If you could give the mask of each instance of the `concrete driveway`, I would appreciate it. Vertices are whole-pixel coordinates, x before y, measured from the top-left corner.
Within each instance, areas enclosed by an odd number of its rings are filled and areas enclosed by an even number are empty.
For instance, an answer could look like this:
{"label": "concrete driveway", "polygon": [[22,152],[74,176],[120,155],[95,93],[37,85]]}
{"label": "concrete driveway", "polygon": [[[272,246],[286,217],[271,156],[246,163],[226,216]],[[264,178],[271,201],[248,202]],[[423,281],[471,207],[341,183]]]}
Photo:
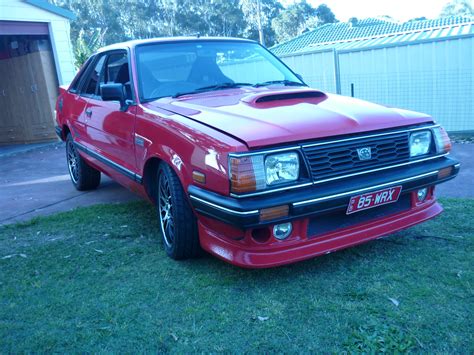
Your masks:
{"label": "concrete driveway", "polygon": [[40,146],[28,151],[16,152],[9,148],[0,149],[0,225],[20,221],[24,221],[36,216],[50,214],[61,211],[66,211],[81,206],[86,206],[94,204],[123,202],[137,199],[138,197],[103,174],[100,187],[96,190],[83,192],[77,191],[71,183],[66,163],[64,142]]}
{"label": "concrete driveway", "polygon": [[[30,147],[0,148],[0,224],[6,224],[18,221],[24,221],[39,215],[45,215],[61,211],[66,211],[78,207],[101,203],[113,203],[130,201],[139,198],[132,193],[103,175],[100,187],[96,191],[82,192],[76,191],[70,181],[65,159],[65,150],[63,142]],[[437,195],[444,197],[457,197],[474,198],[474,144],[454,144],[452,156],[460,160],[462,164],[460,174],[457,178],[438,187]],[[24,151],[29,148],[34,149]]]}

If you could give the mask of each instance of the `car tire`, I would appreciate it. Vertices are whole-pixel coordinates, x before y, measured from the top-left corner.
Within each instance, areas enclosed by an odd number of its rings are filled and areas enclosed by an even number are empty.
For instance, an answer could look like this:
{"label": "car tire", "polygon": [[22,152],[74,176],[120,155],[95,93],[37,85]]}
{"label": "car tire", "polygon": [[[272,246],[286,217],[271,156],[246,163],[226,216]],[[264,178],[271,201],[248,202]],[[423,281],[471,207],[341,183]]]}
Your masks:
{"label": "car tire", "polygon": [[92,167],[81,157],[76,148],[71,134],[69,133],[66,140],[66,155],[69,174],[72,182],[76,189],[80,191],[92,190],[97,188],[99,186],[101,178],[101,173],[96,169]]}
{"label": "car tire", "polygon": [[156,200],[157,210],[164,248],[168,256],[176,260],[191,258],[199,256],[201,252],[198,233],[197,220],[187,200],[182,186],[178,177],[168,164],[162,163],[158,166],[157,177],[157,196]]}

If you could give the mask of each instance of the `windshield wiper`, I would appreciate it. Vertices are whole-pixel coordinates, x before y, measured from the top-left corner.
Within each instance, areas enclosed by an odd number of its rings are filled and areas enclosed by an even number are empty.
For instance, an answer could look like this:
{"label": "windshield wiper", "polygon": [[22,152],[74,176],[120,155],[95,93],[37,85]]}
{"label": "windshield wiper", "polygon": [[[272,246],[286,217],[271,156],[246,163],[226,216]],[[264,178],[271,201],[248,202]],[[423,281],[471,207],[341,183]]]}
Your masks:
{"label": "windshield wiper", "polygon": [[307,86],[307,85],[300,82],[297,82],[289,80],[271,80],[273,81],[268,81],[260,83],[255,84],[252,86],[256,87],[260,87],[275,84],[282,84],[285,86]]}
{"label": "windshield wiper", "polygon": [[242,83],[226,82],[228,83],[223,83],[212,85],[201,87],[189,92],[178,92],[171,97],[176,98],[180,96],[198,93],[209,91],[219,90],[231,88],[235,88],[243,86],[252,86],[252,84],[250,83]]}

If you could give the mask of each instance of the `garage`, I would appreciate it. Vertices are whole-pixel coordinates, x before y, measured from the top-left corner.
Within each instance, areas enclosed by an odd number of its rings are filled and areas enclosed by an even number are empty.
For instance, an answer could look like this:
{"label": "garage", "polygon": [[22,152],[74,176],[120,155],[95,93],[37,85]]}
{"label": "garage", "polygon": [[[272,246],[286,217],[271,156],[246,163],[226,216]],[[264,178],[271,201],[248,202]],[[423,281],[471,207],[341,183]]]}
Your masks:
{"label": "garage", "polygon": [[69,83],[72,79],[75,72],[71,42],[69,37],[70,31],[69,21],[74,19],[74,13],[39,0],[0,0],[0,145],[23,144],[56,140],[54,125],[54,107],[58,92],[58,86]]}

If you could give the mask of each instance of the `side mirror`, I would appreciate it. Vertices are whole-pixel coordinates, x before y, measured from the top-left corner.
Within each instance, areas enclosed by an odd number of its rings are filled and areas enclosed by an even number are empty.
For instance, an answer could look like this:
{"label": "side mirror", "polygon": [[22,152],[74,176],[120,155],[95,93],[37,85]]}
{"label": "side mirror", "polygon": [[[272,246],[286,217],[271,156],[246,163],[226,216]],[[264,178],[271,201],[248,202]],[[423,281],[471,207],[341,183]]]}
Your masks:
{"label": "side mirror", "polygon": [[111,83],[107,84],[102,84],[100,87],[102,101],[119,101],[120,105],[121,111],[126,111],[128,107],[124,85],[120,83]]}

